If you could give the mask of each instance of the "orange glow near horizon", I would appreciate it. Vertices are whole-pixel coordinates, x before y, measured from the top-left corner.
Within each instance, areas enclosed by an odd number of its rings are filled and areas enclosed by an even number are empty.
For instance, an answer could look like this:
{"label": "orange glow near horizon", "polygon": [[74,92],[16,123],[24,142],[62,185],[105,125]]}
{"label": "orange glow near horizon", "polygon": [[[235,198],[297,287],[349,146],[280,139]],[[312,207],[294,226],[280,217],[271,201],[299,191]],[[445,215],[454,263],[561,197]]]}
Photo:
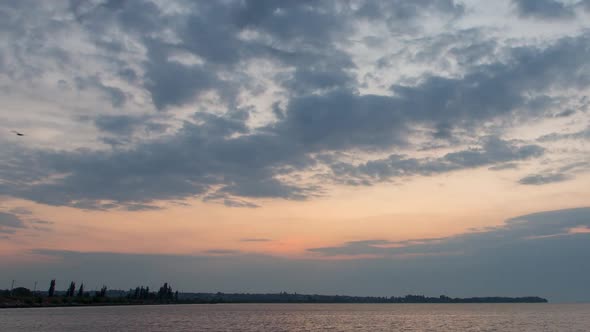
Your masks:
{"label": "orange glow near horizon", "polygon": [[312,201],[294,202],[274,200],[263,201],[260,208],[230,208],[220,205],[203,203],[197,200],[190,202],[188,206],[170,204],[161,210],[137,212],[119,211],[87,211],[64,207],[54,207],[16,200],[8,202],[5,206],[26,206],[32,210],[31,219],[40,219],[52,222],[45,230],[22,229],[9,241],[0,241],[0,251],[8,255],[38,248],[56,250],[158,254],[202,255],[211,250],[230,250],[246,254],[258,254],[298,258],[313,257],[306,249],[333,246],[352,241],[375,239],[395,241],[444,237],[502,224],[508,218],[537,211],[580,206],[590,194],[590,186],[583,188],[579,184],[588,181],[590,177],[580,177],[579,181],[560,184],[563,194],[556,198],[551,189],[543,190],[538,189],[511,191],[512,182],[495,182],[487,170],[473,170],[467,175],[463,173],[431,178],[416,179],[401,185],[385,185],[363,188],[337,188],[332,194]]}

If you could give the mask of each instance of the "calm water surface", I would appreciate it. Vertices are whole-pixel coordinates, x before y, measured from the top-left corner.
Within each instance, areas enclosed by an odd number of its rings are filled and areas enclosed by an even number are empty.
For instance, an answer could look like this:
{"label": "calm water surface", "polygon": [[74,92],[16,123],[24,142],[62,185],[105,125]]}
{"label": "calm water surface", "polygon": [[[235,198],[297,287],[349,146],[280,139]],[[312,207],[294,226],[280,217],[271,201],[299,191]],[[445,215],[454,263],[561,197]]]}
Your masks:
{"label": "calm water surface", "polygon": [[590,304],[405,304],[328,304],[324,305],[308,304],[220,304],[216,305],[188,305],[59,308],[15,309],[0,310],[0,332],[25,331],[143,331],[323,331],[509,331],[590,331]]}

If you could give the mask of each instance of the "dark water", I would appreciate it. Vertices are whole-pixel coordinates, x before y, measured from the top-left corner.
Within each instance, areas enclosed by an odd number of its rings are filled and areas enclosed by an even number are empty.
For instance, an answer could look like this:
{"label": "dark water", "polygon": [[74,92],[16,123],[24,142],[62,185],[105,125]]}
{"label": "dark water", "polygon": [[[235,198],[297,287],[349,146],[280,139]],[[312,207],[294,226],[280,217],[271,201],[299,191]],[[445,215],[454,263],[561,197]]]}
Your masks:
{"label": "dark water", "polygon": [[590,304],[405,304],[328,304],[324,305],[306,304],[272,304],[268,305],[240,304],[213,305],[128,306],[118,307],[45,308],[31,309],[0,309],[0,331],[98,331],[102,332],[115,331],[302,331],[530,331],[590,331]]}

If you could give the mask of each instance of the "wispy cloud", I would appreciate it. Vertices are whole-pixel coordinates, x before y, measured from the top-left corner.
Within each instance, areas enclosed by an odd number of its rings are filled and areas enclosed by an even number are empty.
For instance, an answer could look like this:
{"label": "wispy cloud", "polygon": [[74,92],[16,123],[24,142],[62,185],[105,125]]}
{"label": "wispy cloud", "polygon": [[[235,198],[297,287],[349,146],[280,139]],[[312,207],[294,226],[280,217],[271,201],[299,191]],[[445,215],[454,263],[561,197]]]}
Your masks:
{"label": "wispy cloud", "polygon": [[227,249],[212,249],[208,250],[205,250],[204,252],[205,254],[218,255],[233,255],[240,254],[240,252],[239,250]]}
{"label": "wispy cloud", "polygon": [[442,255],[459,253],[469,255],[482,250],[492,250],[496,248],[511,247],[515,245],[526,243],[529,239],[553,236],[573,236],[581,233],[570,232],[570,230],[582,227],[590,227],[590,208],[579,208],[566,210],[543,212],[517,217],[506,221],[506,225],[443,238],[427,239],[420,239],[407,241],[365,240],[348,242],[340,246],[314,248],[308,249],[309,252],[321,255],[332,256],[376,255],[376,257],[404,257],[409,254],[425,255],[432,254]]}
{"label": "wispy cloud", "polygon": [[9,229],[24,228],[26,227],[24,223],[20,218],[13,214],[4,212],[0,212],[0,230],[4,230]]}
{"label": "wispy cloud", "polygon": [[266,238],[244,238],[240,239],[240,242],[270,242],[273,240]]}
{"label": "wispy cloud", "polygon": [[521,184],[526,185],[543,185],[553,183],[562,182],[571,179],[571,177],[565,174],[561,173],[551,173],[547,174],[533,174],[526,176],[517,181]]}

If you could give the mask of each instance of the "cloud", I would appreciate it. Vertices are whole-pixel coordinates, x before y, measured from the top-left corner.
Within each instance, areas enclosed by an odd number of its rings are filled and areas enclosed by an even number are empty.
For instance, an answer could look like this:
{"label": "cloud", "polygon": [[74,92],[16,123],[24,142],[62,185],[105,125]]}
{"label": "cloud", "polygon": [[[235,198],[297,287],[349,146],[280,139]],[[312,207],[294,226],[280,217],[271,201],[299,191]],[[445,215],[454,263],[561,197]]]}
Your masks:
{"label": "cloud", "polygon": [[204,196],[203,199],[204,202],[214,202],[221,203],[228,207],[245,208],[258,208],[260,205],[244,200],[234,198],[229,194],[221,190],[217,190]]}
{"label": "cloud", "polygon": [[[10,161],[19,162],[29,161],[22,165],[3,168],[4,175],[12,174],[14,182],[0,184],[0,192],[52,205],[68,205],[86,208],[102,208],[105,200],[124,205],[142,203],[156,200],[177,199],[203,195],[217,191],[222,194],[252,197],[275,197],[287,199],[304,199],[309,189],[301,185],[297,186],[286,183],[275,178],[284,165],[294,170],[306,167],[313,161],[301,153],[300,147],[289,144],[273,134],[257,134],[226,137],[242,130],[242,126],[234,126],[234,120],[209,118],[200,124],[186,122],[179,132],[154,141],[142,143],[129,149],[106,151],[81,150],[72,152],[58,151],[13,151],[21,156]],[[33,184],[28,179],[38,179],[57,173],[65,176],[48,182]]]}
{"label": "cloud", "polygon": [[128,204],[124,206],[124,210],[125,209],[129,211],[148,211],[159,210],[163,208],[158,206],[146,204]]}
{"label": "cloud", "polygon": [[144,120],[140,118],[126,115],[98,115],[94,121],[96,127],[102,131],[114,134],[121,135],[130,135],[138,125],[142,123]]}
{"label": "cloud", "polygon": [[22,222],[20,218],[13,214],[4,212],[0,212],[0,225],[2,226],[14,228],[25,228],[25,226],[23,222]]}
{"label": "cloud", "polygon": [[420,29],[416,21],[426,15],[434,13],[452,18],[457,18],[466,13],[465,5],[457,1],[451,0],[428,0],[414,1],[397,0],[393,1],[363,1],[359,7],[357,15],[370,20],[385,20],[389,29],[395,32],[412,32]]}
{"label": "cloud", "polygon": [[575,38],[565,38],[544,48],[530,47],[514,47],[503,50],[504,56],[489,64],[473,65],[462,76],[455,78],[426,74],[420,77],[415,85],[393,84],[390,89],[394,95],[363,95],[351,90],[341,89],[318,95],[308,95],[289,99],[284,119],[276,124],[273,129],[280,134],[289,136],[313,150],[337,150],[358,148],[367,149],[380,149],[408,144],[407,138],[412,131],[412,126],[425,125],[444,130],[448,136],[454,127],[475,131],[483,122],[507,116],[527,115],[520,112],[533,100],[526,95],[532,92],[539,93],[551,88],[569,86],[575,89],[582,89],[590,84],[588,73],[583,68],[586,58],[590,53],[586,47],[588,35]]}
{"label": "cloud", "polygon": [[118,108],[124,106],[126,100],[126,96],[124,92],[120,89],[116,87],[106,85],[102,83],[101,79],[97,76],[93,76],[85,78],[81,77],[76,77],[75,80],[76,86],[81,90],[85,90],[90,88],[94,88],[99,90],[109,98],[113,107],[117,107]]}
{"label": "cloud", "polygon": [[503,163],[505,164],[501,164],[489,167],[488,169],[494,171],[498,171],[512,169],[518,169],[518,164],[516,163]]}
{"label": "cloud", "polygon": [[192,101],[200,94],[214,90],[222,90],[230,91],[232,90],[230,86],[217,78],[214,73],[206,69],[206,65],[194,66],[189,67],[177,63],[164,60],[157,60],[159,57],[152,57],[152,62],[147,68],[148,79],[144,87],[150,92],[154,105],[159,109],[164,109],[169,106],[181,106]]}
{"label": "cloud", "polygon": [[[257,199],[306,200],[323,194],[323,183],[312,180],[327,168],[346,179],[337,183],[366,184],[395,177],[438,174],[450,171],[519,161],[540,155],[542,147],[503,141],[497,126],[547,115],[549,106],[537,107],[544,96],[586,89],[590,84],[587,60],[590,56],[589,35],[584,32],[539,43],[517,43],[502,39],[483,28],[464,29],[444,28],[444,33],[421,31],[422,20],[439,19],[447,23],[469,13],[463,4],[452,0],[327,2],[294,1],[178,2],[167,7],[158,2],[134,1],[121,2],[71,2],[31,7],[15,3],[0,5],[9,21],[2,56],[6,91],[29,91],[34,77],[51,77],[53,82],[73,82],[79,91],[42,91],[47,101],[69,96],[77,103],[80,92],[109,101],[120,113],[104,112],[102,102],[72,108],[70,120],[93,124],[101,135],[93,141],[86,129],[51,148],[35,148],[33,143],[1,144],[0,193],[47,204],[93,209],[156,207],[159,200],[179,200],[195,197],[237,207],[258,207]],[[368,18],[396,33],[403,48],[400,64],[425,64],[425,70],[394,73],[389,52],[378,47],[358,51],[355,40]],[[453,152],[438,158],[416,157],[416,137],[426,132]],[[371,67],[358,59],[365,51],[377,52],[375,68],[383,86],[364,89],[359,77]],[[325,163],[317,155],[359,153],[390,155],[385,159],[363,160],[351,166],[345,159]],[[149,128],[158,117],[166,117],[166,129],[153,137],[138,129]],[[461,150],[465,141],[483,141],[490,133],[500,138],[473,149]],[[62,39],[72,35],[73,47],[64,48]],[[57,106],[59,110],[68,108],[68,100]],[[79,115],[88,108],[92,115]]]}
{"label": "cloud", "polygon": [[204,251],[205,254],[218,255],[235,255],[240,253],[241,252],[237,250],[227,249],[210,249],[212,250],[208,250]]}
{"label": "cloud", "polygon": [[555,114],[554,117],[568,117],[575,114],[576,112],[575,110],[571,109],[567,109],[565,110]]}
{"label": "cloud", "polygon": [[590,208],[579,208],[542,212],[518,217],[507,220],[504,225],[444,238],[409,240],[405,241],[391,241],[380,239],[348,242],[340,246],[314,248],[308,249],[309,252],[327,256],[354,256],[359,255],[398,256],[402,257],[409,254],[426,255],[430,254],[443,255],[472,255],[478,252],[523,245],[545,238],[558,237],[564,242],[578,238],[579,234],[570,232],[571,229],[590,226]]}
{"label": "cloud", "polygon": [[578,139],[586,140],[590,140],[590,126],[580,131],[569,133],[555,133],[547,134],[542,136],[537,139],[540,142],[552,142],[556,141],[569,139],[570,140],[580,140]]}
{"label": "cloud", "polygon": [[[271,197],[293,199],[303,199],[309,196],[309,189],[277,180],[276,176],[313,165],[309,153],[360,148],[381,149],[406,145],[411,123],[476,123],[515,107],[520,103],[505,104],[509,99],[520,100],[521,96],[513,95],[519,89],[498,88],[497,83],[490,85],[488,91],[504,91],[514,97],[498,96],[467,100],[454,100],[455,96],[484,96],[484,90],[474,92],[472,86],[487,90],[491,78],[486,74],[472,74],[461,80],[430,77],[416,87],[395,87],[398,96],[359,95],[344,91],[337,91],[317,96],[295,97],[288,103],[285,118],[259,132],[231,138],[226,135],[247,133],[243,118],[234,119],[231,114],[224,116],[200,116],[198,124],[185,123],[179,132],[157,141],[142,143],[128,150],[107,152],[91,151],[34,153],[26,158],[35,158],[46,169],[66,176],[54,183],[16,189],[5,186],[5,191],[47,204],[72,205],[77,201],[94,200],[111,200],[117,202],[143,202],[161,199],[176,199],[206,194],[215,185],[222,185],[220,192],[243,197]],[[488,148],[508,149],[497,153],[514,153],[523,155],[493,156],[470,151],[447,155],[438,165],[420,165],[423,161],[412,159],[400,159],[406,173],[413,174],[438,173],[442,168],[455,169],[474,167],[538,155],[541,151],[539,147],[529,146],[517,151],[510,151],[510,147],[492,146],[490,141]],[[116,128],[118,118],[106,118],[97,121],[98,125],[107,130],[128,130],[129,124]],[[385,160],[367,163],[365,173],[377,167],[391,173],[395,165],[389,166]],[[454,105],[462,106],[444,108],[434,113],[438,105]],[[501,84],[507,84],[509,77],[500,79]],[[426,100],[433,105],[425,105],[418,100]],[[467,112],[467,108],[478,110],[479,113]],[[413,162],[418,169],[408,169]],[[504,71],[504,65],[499,65],[500,73]],[[501,106],[493,104],[501,100]],[[540,53],[553,53],[546,50]]]}
{"label": "cloud", "polygon": [[33,212],[29,209],[24,207],[15,207],[8,211],[10,212],[17,215],[31,215],[32,213]]}
{"label": "cloud", "polygon": [[513,142],[506,141],[493,137],[488,137],[482,142],[480,147],[449,153],[439,158],[413,158],[401,155],[390,155],[388,158],[368,161],[359,165],[353,165],[340,162],[336,162],[331,165],[333,176],[341,182],[367,184],[380,181],[385,181],[395,178],[419,175],[427,176],[454,171],[490,165],[499,164],[505,165],[509,162],[524,160],[540,156],[544,153],[544,149],[537,145],[518,145]]}
{"label": "cloud", "polygon": [[5,233],[12,234],[18,229],[27,228],[23,222],[20,218],[13,214],[4,212],[0,212],[0,233]]}
{"label": "cloud", "polygon": [[259,207],[259,205],[246,201],[233,199],[229,198],[224,198],[223,202],[224,205],[230,207],[238,207],[255,208]]}
{"label": "cloud", "polygon": [[[214,92],[222,96],[224,103],[233,104],[237,95],[237,89],[249,85],[241,77],[240,65],[252,59],[265,58],[288,65],[294,65],[299,73],[296,78],[313,84],[320,81],[328,82],[343,75],[332,72],[341,68],[334,64],[328,72],[318,68],[317,63],[323,56],[339,54],[343,58],[344,53],[338,52],[332,43],[336,36],[343,36],[350,31],[348,6],[338,6],[336,2],[309,3],[305,2],[293,2],[285,3],[268,1],[177,3],[184,11],[164,12],[160,6],[151,2],[133,1],[116,7],[100,6],[86,6],[83,11],[79,5],[72,8],[83,27],[91,31],[98,29],[108,36],[113,34],[102,22],[109,22],[135,39],[146,47],[148,58],[144,63],[143,87],[148,90],[156,107],[161,110],[190,103],[204,93]],[[171,55],[179,52],[198,58],[196,63],[187,64],[171,60]],[[125,46],[114,35],[113,41],[105,45],[102,38],[94,41],[101,46],[119,50]],[[264,38],[243,39],[241,35],[245,32],[252,32]],[[167,29],[171,38],[163,37],[160,31]],[[316,62],[316,66],[307,66],[311,61]],[[294,82],[292,86],[305,86]],[[121,74],[129,71],[119,70]]]}
{"label": "cloud", "polygon": [[517,181],[521,184],[526,185],[543,185],[552,183],[563,182],[572,178],[566,174],[560,173],[553,173],[551,174],[531,174],[526,176]]}
{"label": "cloud", "polygon": [[516,7],[517,13],[522,17],[528,17],[542,19],[567,19],[575,17],[575,5],[570,5],[558,0],[511,0]]}
{"label": "cloud", "polygon": [[31,222],[31,223],[36,224],[46,225],[50,225],[54,224],[54,222],[43,220],[34,220],[32,221]]}
{"label": "cloud", "polygon": [[240,242],[270,242],[273,240],[266,238],[244,238],[240,239]]}

